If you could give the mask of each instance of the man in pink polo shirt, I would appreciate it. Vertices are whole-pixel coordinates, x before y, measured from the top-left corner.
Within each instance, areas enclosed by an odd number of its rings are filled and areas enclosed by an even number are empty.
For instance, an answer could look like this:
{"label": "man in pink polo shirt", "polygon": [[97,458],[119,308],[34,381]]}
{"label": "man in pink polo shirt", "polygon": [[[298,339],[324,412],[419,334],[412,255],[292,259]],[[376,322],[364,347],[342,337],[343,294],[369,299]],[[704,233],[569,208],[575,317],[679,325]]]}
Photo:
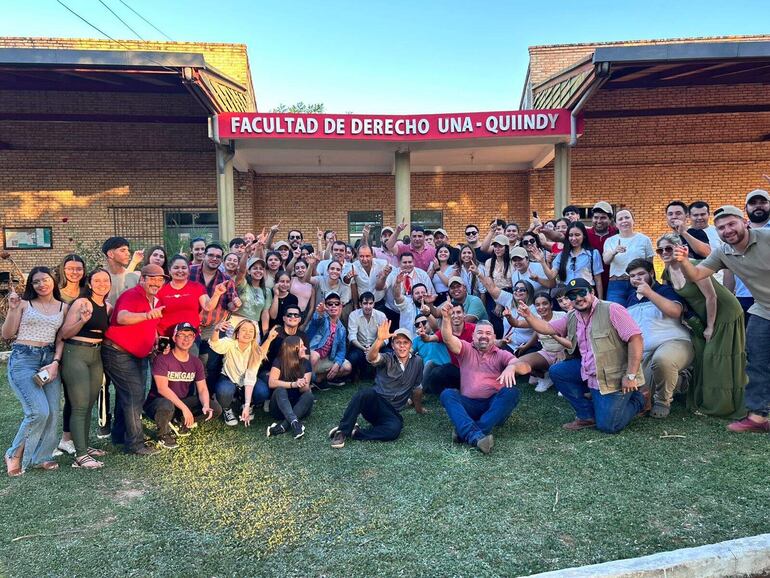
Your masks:
{"label": "man in pink polo shirt", "polygon": [[[626,427],[634,417],[648,410],[650,403],[649,389],[643,387],[644,378],[640,368],[643,351],[641,330],[625,308],[618,304],[600,300],[593,292],[593,287],[584,279],[572,279],[567,285],[566,295],[575,305],[567,316],[549,323],[536,317],[524,303],[520,302],[518,312],[537,333],[567,337],[572,340],[572,352],[579,351],[580,358],[569,359],[551,366],[549,373],[557,389],[576,411],[576,419],[562,427],[573,431],[593,426],[607,433],[617,433]],[[584,395],[589,392],[591,396],[590,400]]]}
{"label": "man in pink polo shirt", "polygon": [[399,256],[405,253],[412,253],[414,260],[414,265],[418,268],[427,271],[432,263],[436,255],[436,248],[425,243],[425,232],[423,227],[418,225],[413,225],[411,229],[410,244],[407,245],[400,241],[398,241],[398,237],[405,227],[404,222],[397,226],[396,233],[389,238],[386,244],[387,249],[392,253]]}
{"label": "man in pink polo shirt", "polygon": [[494,328],[489,321],[479,321],[475,327],[472,344],[462,340],[452,332],[451,304],[447,303],[441,308],[442,318],[442,335],[448,351],[457,356],[460,369],[460,389],[445,389],[440,396],[440,400],[454,426],[454,441],[475,447],[484,454],[490,454],[494,441],[492,433],[493,428],[504,423],[518,403],[520,394],[516,386],[516,376],[530,373],[531,369],[528,363],[518,361],[513,354],[496,346]]}

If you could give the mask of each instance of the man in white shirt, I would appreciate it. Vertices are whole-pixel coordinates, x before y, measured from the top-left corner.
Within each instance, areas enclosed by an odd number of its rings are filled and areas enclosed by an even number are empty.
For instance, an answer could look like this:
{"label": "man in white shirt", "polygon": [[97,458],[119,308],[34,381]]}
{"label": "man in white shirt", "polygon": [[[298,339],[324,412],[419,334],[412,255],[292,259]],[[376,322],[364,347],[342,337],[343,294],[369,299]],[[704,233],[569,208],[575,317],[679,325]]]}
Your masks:
{"label": "man in white shirt", "polygon": [[342,241],[334,241],[331,250],[331,258],[322,260],[316,265],[316,275],[322,276],[326,274],[327,268],[332,261],[338,261],[342,266],[342,274],[345,275],[349,273],[352,265],[345,260],[346,256],[347,245]]}
{"label": "man in white shirt", "polygon": [[[414,261],[414,256],[410,253],[403,253],[400,257],[400,269],[391,271],[383,283],[378,280],[376,287],[377,290],[387,289],[386,298],[386,306],[397,313],[399,310],[395,303],[394,296],[394,286],[397,276],[403,273],[402,278],[403,282],[402,287],[402,294],[406,296],[412,295],[413,287],[419,284],[424,285],[428,295],[435,295],[435,289],[426,271],[422,270],[415,266]],[[408,327],[401,322],[400,327],[413,331],[411,324]]]}
{"label": "man in white shirt", "polygon": [[404,295],[404,285],[407,275],[403,272],[399,272],[395,280],[393,288],[394,303],[400,313],[400,328],[408,331],[413,337],[415,332],[414,323],[418,313],[424,305],[431,303],[435,300],[435,295],[429,295],[426,286],[421,283],[415,284],[411,289],[411,295]]}
{"label": "man in white shirt", "polygon": [[374,296],[369,290],[360,294],[359,302],[360,308],[352,311],[348,319],[348,331],[349,349],[347,357],[353,367],[354,381],[364,377],[369,377],[374,372],[368,370],[373,367],[366,361],[366,356],[377,337],[378,328],[387,319],[384,313],[374,308],[375,302]]}
{"label": "man in white shirt", "polygon": [[[343,274],[343,282],[349,284],[354,281],[358,290],[358,295],[362,296],[365,292],[372,292],[376,304],[380,302],[385,298],[385,290],[376,288],[378,276],[386,271],[388,264],[386,260],[373,258],[372,250],[369,246],[361,245],[358,250],[358,257],[352,264],[350,270]],[[384,278],[390,273],[389,269]]]}

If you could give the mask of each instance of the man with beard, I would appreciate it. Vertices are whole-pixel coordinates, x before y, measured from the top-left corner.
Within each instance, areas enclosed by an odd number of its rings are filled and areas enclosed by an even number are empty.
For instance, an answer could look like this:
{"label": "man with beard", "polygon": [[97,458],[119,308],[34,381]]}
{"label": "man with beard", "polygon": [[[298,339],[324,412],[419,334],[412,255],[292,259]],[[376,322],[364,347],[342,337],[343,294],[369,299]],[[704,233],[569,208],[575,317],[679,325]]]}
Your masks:
{"label": "man with beard", "polygon": [[[549,373],[557,389],[576,411],[576,419],[562,426],[571,431],[593,427],[607,433],[617,433],[626,427],[634,417],[649,409],[650,400],[648,388],[642,388],[644,380],[641,368],[643,345],[641,330],[625,308],[618,304],[600,300],[594,293],[593,287],[586,279],[578,278],[568,282],[566,295],[574,304],[574,309],[565,317],[549,322],[537,318],[526,304],[520,302],[518,312],[538,334],[566,336],[572,344],[568,354],[579,352],[580,356],[551,365]],[[590,401],[585,395],[590,392]]]}
{"label": "man with beard", "polygon": [[[599,255],[603,255],[605,242],[612,236],[618,234],[618,229],[613,224],[612,220],[614,215],[612,206],[607,201],[599,201],[593,206],[592,213],[592,227],[587,228],[587,237],[591,246],[599,252]],[[602,279],[602,287],[606,289],[609,285],[609,267],[605,267],[601,275]]]}
{"label": "man with beard", "polygon": [[525,375],[531,371],[529,364],[521,362],[511,353],[496,347],[494,328],[489,321],[481,321],[475,326],[472,345],[454,335],[451,318],[451,304],[447,303],[442,308],[442,336],[449,352],[457,356],[460,369],[460,389],[445,389],[439,397],[454,427],[453,441],[465,443],[485,454],[491,453],[494,442],[492,432],[494,427],[501,425],[506,421],[518,403],[520,394],[516,384],[516,375]]}
{"label": "man with beard", "polygon": [[414,331],[414,322],[418,313],[424,305],[435,300],[435,296],[429,296],[426,285],[422,283],[415,284],[411,289],[411,293],[405,295],[404,284],[408,276],[402,270],[396,277],[393,286],[393,296],[395,306],[400,313],[399,323],[401,329],[407,330],[411,336]]}
{"label": "man with beard", "polygon": [[688,246],[691,257],[696,259],[701,260],[709,254],[711,250],[707,233],[701,229],[687,227],[687,219],[689,210],[688,206],[681,201],[676,200],[670,202],[667,206],[665,212],[667,223],[672,230],[679,235],[683,242]]}
{"label": "man with beard", "polygon": [[[728,429],[735,432],[760,432],[765,433],[770,431],[770,352],[770,276],[770,227],[749,228],[743,219],[743,212],[737,207],[725,205],[714,212],[714,224],[724,244],[709,255],[703,262],[696,266],[689,261],[687,249],[675,246],[674,255],[687,279],[694,282],[707,278],[715,272],[725,268],[740,276],[755,300],[749,311],[752,315],[748,323],[746,337],[747,366],[746,371],[749,381],[745,389],[745,405],[749,412],[747,418],[729,424]],[[770,210],[770,202],[765,191],[759,193],[755,190],[747,195],[746,204],[756,213],[758,205],[762,205],[762,199],[767,203],[766,210]],[[761,224],[762,214],[755,214],[751,224]],[[759,195],[760,201],[754,200]]]}
{"label": "man with beard", "polygon": [[293,251],[299,249],[303,243],[303,234],[300,230],[295,229],[288,231],[288,242],[292,250]]}

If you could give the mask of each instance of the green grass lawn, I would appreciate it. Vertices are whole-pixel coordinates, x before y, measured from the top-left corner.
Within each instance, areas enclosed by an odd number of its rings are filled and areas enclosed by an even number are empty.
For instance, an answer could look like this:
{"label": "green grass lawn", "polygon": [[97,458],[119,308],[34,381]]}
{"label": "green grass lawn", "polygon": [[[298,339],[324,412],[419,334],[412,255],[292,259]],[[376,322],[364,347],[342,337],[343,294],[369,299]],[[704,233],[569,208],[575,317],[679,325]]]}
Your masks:
{"label": "green grass lawn", "polygon": [[[220,422],[196,429],[176,450],[145,458],[109,455],[103,470],[92,472],[69,468],[70,458],[60,458],[60,472],[33,471],[0,484],[0,575],[15,576],[511,576],[637,556],[768,532],[767,507],[770,502],[768,435],[727,433],[724,421],[691,415],[678,405],[667,420],[639,419],[620,435],[610,436],[591,430],[569,433],[559,427],[574,415],[553,390],[541,395],[526,387],[520,404],[507,424],[496,433],[496,446],[490,457],[451,443],[449,420],[433,397],[426,417],[407,409],[402,437],[392,444],[351,442],[342,450],[331,450],[326,433],[337,422],[354,387],[322,393],[301,441],[287,436],[265,439],[267,416],[259,415],[253,428],[228,428]],[[19,423],[20,409],[5,380],[5,365],[0,386],[0,438],[6,449]]]}

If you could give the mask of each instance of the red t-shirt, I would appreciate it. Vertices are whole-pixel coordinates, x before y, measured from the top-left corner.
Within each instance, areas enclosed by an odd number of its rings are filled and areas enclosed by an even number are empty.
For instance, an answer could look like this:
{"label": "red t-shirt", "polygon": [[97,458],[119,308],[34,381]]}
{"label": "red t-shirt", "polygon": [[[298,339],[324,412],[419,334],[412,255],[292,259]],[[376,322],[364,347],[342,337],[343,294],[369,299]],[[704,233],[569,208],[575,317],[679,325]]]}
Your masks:
{"label": "red t-shirt", "polygon": [[[592,227],[587,228],[587,235],[590,245],[599,252],[600,257],[602,257],[605,243],[611,236],[618,234],[618,228],[612,225],[609,225],[608,232],[605,236],[598,236]],[[605,266],[602,274],[601,275],[604,293],[606,295],[609,279],[610,266]]]}
{"label": "red t-shirt", "polygon": [[197,329],[200,324],[200,297],[207,294],[205,286],[195,281],[188,281],[182,288],[176,289],[170,283],[166,283],[157,294],[158,306],[165,306],[162,317],[158,325],[158,334],[172,337],[175,326],[179,323],[186,322],[191,324]]}
{"label": "red t-shirt", "polygon": [[[474,342],[473,341],[473,334],[475,330],[475,324],[466,322],[460,335],[458,336],[460,340],[470,343]],[[459,362],[456,355],[450,351],[449,353],[450,355],[451,363],[459,368]],[[442,335],[439,329],[435,334],[438,339],[440,343],[444,343]]]}
{"label": "red t-shirt", "polygon": [[148,357],[154,348],[157,332],[158,319],[149,319],[133,325],[119,325],[117,321],[118,315],[121,311],[136,313],[149,312],[153,307],[148,300],[145,289],[139,285],[123,292],[118,299],[113,310],[110,322],[110,326],[105,333],[105,338],[110,340],[134,356],[141,358]]}

